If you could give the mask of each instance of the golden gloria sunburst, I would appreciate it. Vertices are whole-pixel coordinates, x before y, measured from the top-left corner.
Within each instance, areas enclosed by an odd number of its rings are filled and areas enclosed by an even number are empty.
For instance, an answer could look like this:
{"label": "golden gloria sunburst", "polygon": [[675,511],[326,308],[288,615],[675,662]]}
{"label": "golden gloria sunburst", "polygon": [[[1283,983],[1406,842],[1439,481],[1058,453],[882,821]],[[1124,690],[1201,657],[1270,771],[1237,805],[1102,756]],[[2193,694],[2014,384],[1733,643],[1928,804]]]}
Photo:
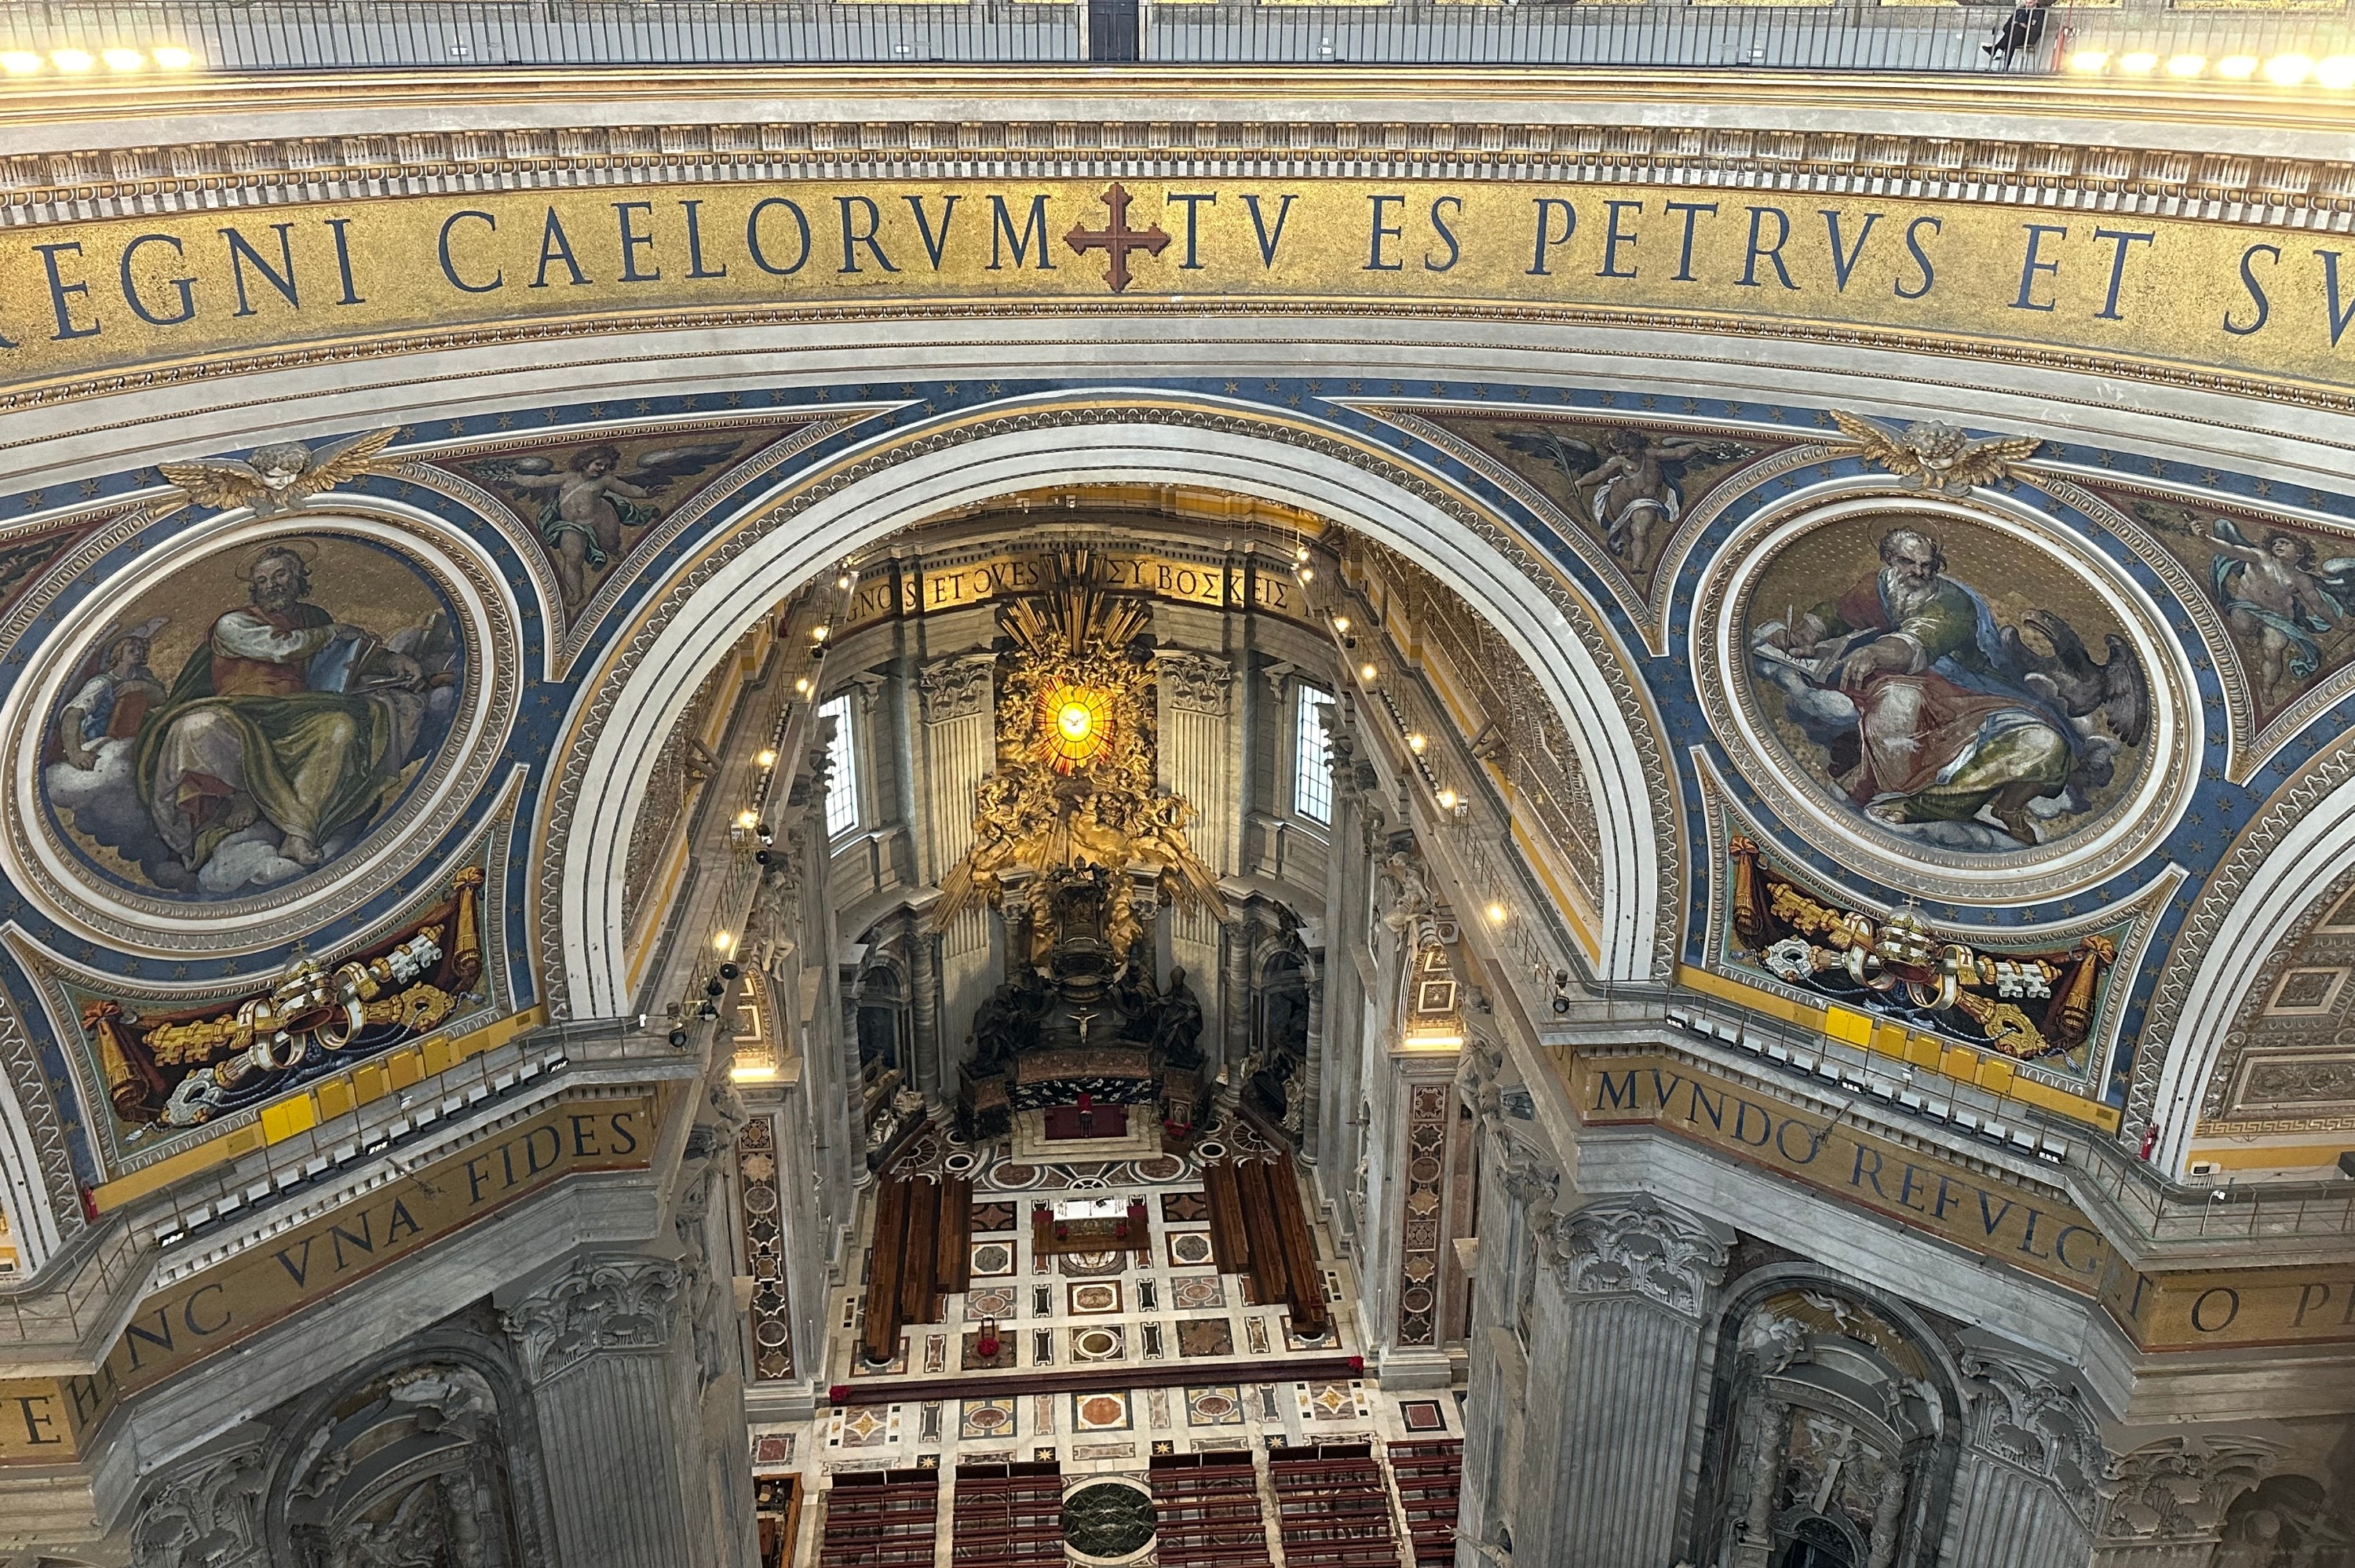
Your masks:
{"label": "golden gloria sunburst", "polygon": [[1215,877],[1192,851],[1185,830],[1196,809],[1157,785],[1156,706],[1147,606],[1109,589],[1088,553],[1075,550],[1060,558],[1047,593],[1005,605],[1000,620],[1016,646],[1000,670],[996,719],[997,767],[976,790],[974,847],[945,876],[935,918],[943,927],[969,909],[998,901],[1000,871],[1021,869],[1043,874],[1088,865],[1116,873],[1136,863],[1159,866],[1165,899],[1224,916]]}
{"label": "golden gloria sunburst", "polygon": [[1059,774],[1067,775],[1088,765],[1114,743],[1116,721],[1114,693],[1097,687],[1062,683],[1043,690],[1040,695],[1039,718],[1034,729],[1034,748],[1042,762]]}

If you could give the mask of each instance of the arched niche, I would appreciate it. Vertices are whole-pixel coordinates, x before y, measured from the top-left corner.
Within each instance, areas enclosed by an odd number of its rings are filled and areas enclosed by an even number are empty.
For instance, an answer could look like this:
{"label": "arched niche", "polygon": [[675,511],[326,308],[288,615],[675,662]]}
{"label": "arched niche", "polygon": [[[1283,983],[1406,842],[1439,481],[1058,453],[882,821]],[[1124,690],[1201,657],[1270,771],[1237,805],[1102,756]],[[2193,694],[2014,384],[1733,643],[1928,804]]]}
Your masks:
{"label": "arched niche", "polygon": [[1808,1269],[1774,1268],[1732,1297],[1721,1319],[1695,1542],[1702,1559],[1759,1568],[1929,1568],[1938,1556],[1963,1438],[1961,1380],[1935,1335],[1909,1311],[1870,1292]]}

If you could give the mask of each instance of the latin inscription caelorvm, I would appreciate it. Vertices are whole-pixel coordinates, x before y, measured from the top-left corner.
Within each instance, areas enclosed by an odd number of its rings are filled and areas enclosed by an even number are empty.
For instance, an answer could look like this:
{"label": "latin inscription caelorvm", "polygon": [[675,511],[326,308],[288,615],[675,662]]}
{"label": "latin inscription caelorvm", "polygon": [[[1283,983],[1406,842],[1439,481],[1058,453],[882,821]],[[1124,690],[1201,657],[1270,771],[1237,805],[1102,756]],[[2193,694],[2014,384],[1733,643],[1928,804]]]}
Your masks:
{"label": "latin inscription caelorvm", "polygon": [[333,341],[396,347],[400,334],[542,323],[558,331],[657,324],[660,316],[947,308],[1106,307],[1186,311],[1280,301],[1404,309],[1571,310],[1664,325],[1885,331],[1909,342],[2012,344],[2345,386],[2355,344],[2355,239],[2160,216],[2041,212],[1988,204],[1743,190],[1522,182],[1140,178],[1133,181],[780,180],[405,196],[35,225],[0,236],[0,387]]}

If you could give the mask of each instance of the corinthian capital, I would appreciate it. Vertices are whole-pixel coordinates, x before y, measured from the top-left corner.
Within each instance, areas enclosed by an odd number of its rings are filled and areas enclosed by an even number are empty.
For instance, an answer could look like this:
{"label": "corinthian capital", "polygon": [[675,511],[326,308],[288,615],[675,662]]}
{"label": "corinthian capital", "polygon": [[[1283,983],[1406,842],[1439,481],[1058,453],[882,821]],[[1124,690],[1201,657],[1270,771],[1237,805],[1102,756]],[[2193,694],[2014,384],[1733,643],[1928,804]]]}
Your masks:
{"label": "corinthian capital", "polygon": [[1155,653],[1154,673],[1173,707],[1224,718],[1228,714],[1234,667],[1227,661],[1209,654],[1180,650],[1161,650]]}
{"label": "corinthian capital", "polygon": [[677,1263],[634,1255],[581,1259],[571,1270],[502,1315],[503,1328],[517,1343],[534,1383],[546,1380],[600,1352],[656,1351],[667,1346],[673,1320],[679,1315],[684,1274]]}
{"label": "corinthian capital", "polygon": [[988,653],[967,653],[948,657],[922,666],[917,685],[926,723],[937,724],[986,712],[990,708],[996,656]]}
{"label": "corinthian capital", "polygon": [[1709,1290],[1721,1279],[1728,1258],[1728,1247],[1700,1221],[1645,1197],[1614,1195],[1596,1199],[1559,1220],[1554,1240],[1567,1289],[1574,1294],[1636,1294],[1688,1315],[1698,1315]]}

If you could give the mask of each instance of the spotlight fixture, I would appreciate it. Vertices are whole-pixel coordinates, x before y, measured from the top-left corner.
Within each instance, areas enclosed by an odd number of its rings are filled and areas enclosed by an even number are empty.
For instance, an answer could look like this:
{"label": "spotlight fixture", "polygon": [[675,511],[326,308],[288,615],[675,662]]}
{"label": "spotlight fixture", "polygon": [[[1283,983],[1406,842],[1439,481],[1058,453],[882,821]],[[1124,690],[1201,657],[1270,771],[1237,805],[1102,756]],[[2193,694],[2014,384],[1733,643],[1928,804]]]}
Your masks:
{"label": "spotlight fixture", "polygon": [[1567,1014],[1571,1009],[1571,998],[1569,994],[1571,976],[1567,969],[1556,969],[1551,979],[1552,995],[1550,1004],[1552,1012],[1558,1015]]}
{"label": "spotlight fixture", "polygon": [[[716,998],[725,993],[726,987],[725,982],[715,977],[707,980],[704,988],[707,997]],[[703,1005],[708,1009],[710,1003],[707,1002]],[[710,1016],[708,1011],[704,1015]]]}
{"label": "spotlight fixture", "polygon": [[811,690],[811,683],[807,677],[799,677],[794,683],[794,688],[797,694],[806,697]]}
{"label": "spotlight fixture", "polygon": [[688,1035],[684,1029],[672,1029],[667,1035],[667,1042],[673,1049],[683,1049],[688,1044]]}
{"label": "spotlight fixture", "polygon": [[51,52],[50,58],[59,70],[69,73],[80,73],[90,71],[95,63],[93,57],[86,51],[76,48],[62,48]]}
{"label": "spotlight fixture", "polygon": [[1508,918],[1508,910],[1501,901],[1491,901],[1487,906],[1485,912],[1489,922],[1493,925],[1501,925]]}
{"label": "spotlight fixture", "polygon": [[1332,624],[1337,632],[1345,636],[1350,631],[1351,620],[1345,615],[1337,615],[1333,618]]}
{"label": "spotlight fixture", "polygon": [[187,69],[195,63],[195,57],[188,49],[176,46],[163,46],[153,48],[152,57],[158,68],[169,70]]}
{"label": "spotlight fixture", "polygon": [[2073,52],[2067,58],[2070,69],[2083,73],[2096,73],[2106,68],[2110,58],[2108,52],[2099,49],[2083,49]]}
{"label": "spotlight fixture", "polygon": [[1361,664],[1359,669],[1359,674],[1362,682],[1370,683],[1378,678],[1379,673],[1378,667],[1369,662]]}
{"label": "spotlight fixture", "polygon": [[737,828],[749,832],[756,825],[758,819],[757,812],[749,809],[739,813],[736,821]]}
{"label": "spotlight fixture", "polygon": [[755,758],[756,766],[764,770],[774,768],[778,759],[778,754],[772,748],[764,748]]}
{"label": "spotlight fixture", "polygon": [[1299,581],[1305,583],[1313,581],[1315,574],[1312,568],[1305,564],[1296,568],[1296,576]]}
{"label": "spotlight fixture", "polygon": [[840,591],[849,591],[855,585],[855,577],[847,569],[837,577],[836,586]]}
{"label": "spotlight fixture", "polygon": [[1406,743],[1410,750],[1417,756],[1421,756],[1428,746],[1427,737],[1420,732],[1412,732],[1406,737]]}
{"label": "spotlight fixture", "polygon": [[814,642],[825,642],[830,632],[830,628],[826,625],[822,623],[812,627],[810,633],[811,638]]}
{"label": "spotlight fixture", "polygon": [[2335,90],[2343,90],[2355,85],[2355,56],[2339,55],[2326,58],[2318,63],[2315,69],[2316,79],[2324,87]]}
{"label": "spotlight fixture", "polygon": [[2217,75],[2231,79],[2244,79],[2255,74],[2260,63],[2256,57],[2243,54],[2229,56],[2218,61],[2215,68]]}
{"label": "spotlight fixture", "polygon": [[136,50],[120,48],[110,48],[101,51],[101,58],[111,70],[124,72],[140,70],[146,63],[146,57]]}
{"label": "spotlight fixture", "polygon": [[715,934],[712,944],[715,948],[723,952],[731,949],[734,944],[734,938],[731,933],[722,930]]}
{"label": "spotlight fixture", "polygon": [[718,1010],[711,1001],[706,1001],[698,1008],[698,1016],[707,1022],[718,1018]]}
{"label": "spotlight fixture", "polygon": [[755,852],[753,857],[757,864],[765,867],[772,863],[774,857],[771,850],[763,848]]}
{"label": "spotlight fixture", "polygon": [[44,63],[41,56],[27,51],[18,50],[0,53],[0,69],[14,75],[32,74],[42,70]]}
{"label": "spotlight fixture", "polygon": [[2167,75],[2178,78],[2194,78],[2201,74],[2207,64],[2205,58],[2196,54],[2181,54],[2170,58],[2166,63]]}
{"label": "spotlight fixture", "polygon": [[1458,797],[1452,789],[1441,789],[1436,795],[1436,801],[1443,810],[1454,812],[1458,801]]}
{"label": "spotlight fixture", "polygon": [[2134,51],[2119,57],[2115,62],[2119,69],[2129,74],[2147,74],[2156,68],[2158,62],[2156,54],[2147,51]]}
{"label": "spotlight fixture", "polygon": [[2263,69],[2265,78],[2277,85],[2293,86],[2304,80],[2313,69],[2313,61],[2307,57],[2293,53],[2276,57],[2267,61]]}

